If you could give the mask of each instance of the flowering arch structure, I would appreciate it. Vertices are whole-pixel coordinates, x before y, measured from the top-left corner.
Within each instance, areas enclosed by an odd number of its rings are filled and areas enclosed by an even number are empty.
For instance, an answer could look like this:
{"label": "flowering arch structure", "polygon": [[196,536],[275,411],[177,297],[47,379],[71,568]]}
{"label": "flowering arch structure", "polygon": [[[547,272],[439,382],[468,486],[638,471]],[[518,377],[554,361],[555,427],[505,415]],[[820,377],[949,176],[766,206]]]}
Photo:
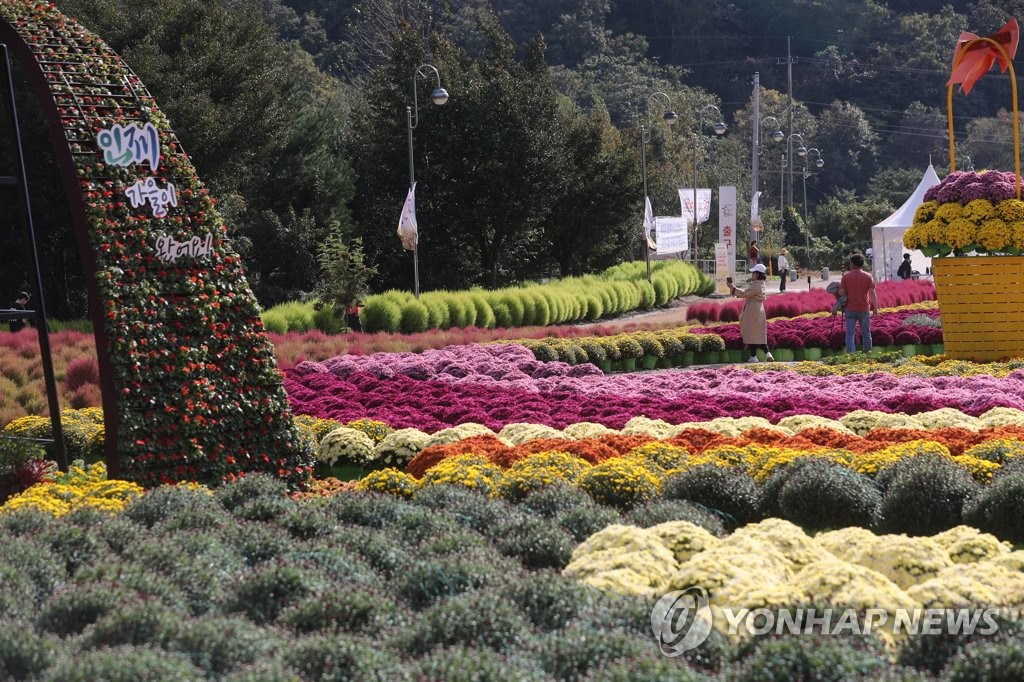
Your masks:
{"label": "flowering arch structure", "polygon": [[226,227],[171,128],[140,80],[102,40],[59,12],[53,4],[20,0],[0,0],[0,37],[28,77],[46,120],[70,207],[84,267],[99,362],[106,436],[106,454],[109,472],[148,485],[188,479],[214,484],[247,472],[263,471],[296,483],[308,478],[313,453],[304,452],[291,417],[281,376],[238,257],[229,247]]}

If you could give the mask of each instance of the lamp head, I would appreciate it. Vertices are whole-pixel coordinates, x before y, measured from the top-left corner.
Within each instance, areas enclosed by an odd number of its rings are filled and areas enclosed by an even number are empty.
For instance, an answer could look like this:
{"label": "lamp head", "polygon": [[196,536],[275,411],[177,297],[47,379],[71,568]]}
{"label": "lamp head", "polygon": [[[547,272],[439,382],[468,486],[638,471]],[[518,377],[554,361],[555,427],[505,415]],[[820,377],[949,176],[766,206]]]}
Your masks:
{"label": "lamp head", "polygon": [[674,110],[669,109],[664,112],[663,116],[663,120],[667,122],[670,125],[675,123],[678,119],[678,115]]}
{"label": "lamp head", "polygon": [[724,134],[726,130],[726,124],[720,121],[714,124],[713,127],[715,134],[720,135]]}
{"label": "lamp head", "polygon": [[777,129],[776,131],[772,133],[772,140],[777,143],[782,141],[785,137],[785,134],[781,130]]}
{"label": "lamp head", "polygon": [[439,106],[443,105],[447,102],[449,98],[449,94],[444,88],[438,87],[433,91],[431,95],[431,99],[434,104]]}
{"label": "lamp head", "polygon": [[807,154],[807,148],[802,145],[800,145],[797,149],[796,151],[799,157],[805,157]]}
{"label": "lamp head", "polygon": [[825,164],[824,160],[820,158],[818,158],[815,163],[816,167],[818,168],[822,168]]}

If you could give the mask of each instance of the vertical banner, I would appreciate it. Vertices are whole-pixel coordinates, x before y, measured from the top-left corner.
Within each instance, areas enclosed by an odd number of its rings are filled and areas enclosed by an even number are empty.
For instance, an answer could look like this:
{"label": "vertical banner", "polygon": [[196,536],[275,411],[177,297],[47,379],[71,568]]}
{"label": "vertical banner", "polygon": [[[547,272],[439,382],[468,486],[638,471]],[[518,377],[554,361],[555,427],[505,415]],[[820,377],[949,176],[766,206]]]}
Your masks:
{"label": "vertical banner", "polygon": [[736,225],[737,221],[736,186],[719,186],[719,233],[718,242],[726,244],[728,254],[727,268],[730,276],[734,274],[734,266],[736,258]]}
{"label": "vertical banner", "polygon": [[732,269],[735,259],[730,255],[730,251],[728,245],[722,242],[715,243],[716,270],[715,272],[716,292],[720,294],[727,294],[729,290],[726,282],[726,278],[732,275]]}
{"label": "vertical banner", "polygon": [[416,184],[414,181],[410,188],[403,206],[398,225],[397,233],[405,250],[416,250],[418,243],[418,227],[416,218],[415,203],[415,188]]}
{"label": "vertical banner", "polygon": [[763,224],[761,221],[759,213],[759,199],[762,192],[758,191],[753,194],[751,202],[751,227],[754,234],[751,238],[757,238],[756,233],[763,229]]}
{"label": "vertical banner", "polygon": [[643,225],[644,232],[648,249],[656,249],[656,244],[652,236],[652,232],[655,228],[655,219],[651,203],[649,197],[645,196],[645,209]]}
{"label": "vertical banner", "polygon": [[[712,196],[711,189],[707,188],[697,189],[696,195],[697,203],[697,218],[696,223],[698,224],[709,221],[710,216],[710,209]],[[681,203],[681,215],[690,222],[693,222],[693,214],[694,192],[693,188],[679,188],[679,192]]]}

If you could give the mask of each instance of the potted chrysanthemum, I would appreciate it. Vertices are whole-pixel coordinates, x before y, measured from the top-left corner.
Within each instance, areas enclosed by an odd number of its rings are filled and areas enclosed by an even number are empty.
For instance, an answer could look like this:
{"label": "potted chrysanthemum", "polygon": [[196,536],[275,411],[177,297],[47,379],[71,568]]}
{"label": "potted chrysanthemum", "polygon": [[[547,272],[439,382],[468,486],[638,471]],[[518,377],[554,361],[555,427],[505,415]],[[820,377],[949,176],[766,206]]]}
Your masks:
{"label": "potted chrysanthemum", "polygon": [[1024,289],[1024,203],[1021,199],[1020,149],[1016,88],[1013,92],[1013,123],[1015,154],[1015,172],[990,171],[957,171],[953,135],[953,86],[959,83],[964,93],[997,62],[1014,79],[1012,61],[1018,42],[1018,26],[1012,18],[998,33],[982,38],[966,32],[959,37],[948,87],[948,105],[951,173],[925,194],[924,203],[917,209],[912,227],[904,235],[904,245],[933,257],[932,266],[943,323],[944,352],[951,358],[985,360],[1024,355],[1024,307],[1021,303],[1021,293]]}

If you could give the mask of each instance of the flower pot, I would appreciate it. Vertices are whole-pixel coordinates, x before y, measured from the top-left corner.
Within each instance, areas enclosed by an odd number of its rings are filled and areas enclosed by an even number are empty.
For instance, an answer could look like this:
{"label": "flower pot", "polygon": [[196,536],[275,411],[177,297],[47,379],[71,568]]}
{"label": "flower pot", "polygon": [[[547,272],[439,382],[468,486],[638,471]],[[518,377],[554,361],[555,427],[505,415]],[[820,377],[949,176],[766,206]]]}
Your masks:
{"label": "flower pot", "polygon": [[654,355],[647,354],[642,357],[640,361],[640,366],[644,369],[654,369],[657,365],[658,357]]}
{"label": "flower pot", "polygon": [[915,344],[904,344],[901,348],[904,357],[913,357],[919,354],[918,350],[918,346]]}
{"label": "flower pot", "polygon": [[606,374],[611,374],[612,370],[613,361],[609,359],[606,359],[600,363],[600,369]]}
{"label": "flower pot", "polygon": [[637,367],[637,358],[633,357],[622,358],[623,371],[628,372],[635,371]]}
{"label": "flower pot", "polygon": [[620,372],[624,370],[622,360],[618,359],[619,360],[611,360],[611,372]]}
{"label": "flower pot", "polygon": [[682,358],[683,366],[692,366],[695,362],[695,351],[683,351]]}
{"label": "flower pot", "polygon": [[790,362],[794,361],[795,357],[793,349],[785,348],[775,348],[772,353],[776,360],[782,362]]}
{"label": "flower pot", "polygon": [[719,351],[703,351],[695,353],[694,364],[703,365],[719,363],[721,359]]}
{"label": "flower pot", "polygon": [[953,359],[969,359],[993,361],[1008,357],[1024,357],[1024,256],[934,257],[932,264],[943,328],[944,354]]}
{"label": "flower pot", "polygon": [[794,359],[796,361],[803,361],[807,359],[805,353],[805,348],[799,348],[797,349],[793,349]]}
{"label": "flower pot", "polygon": [[942,342],[937,344],[931,344],[930,346],[932,355],[941,355],[945,354],[944,345]]}
{"label": "flower pot", "polygon": [[741,363],[747,360],[746,350],[742,349],[730,349],[726,351],[727,355],[727,362],[734,363]]}
{"label": "flower pot", "polygon": [[822,349],[814,347],[805,347],[803,350],[804,358],[809,361],[816,361],[822,359]]}
{"label": "flower pot", "polygon": [[673,362],[671,358],[667,356],[659,358],[656,367],[665,369],[673,367]]}

